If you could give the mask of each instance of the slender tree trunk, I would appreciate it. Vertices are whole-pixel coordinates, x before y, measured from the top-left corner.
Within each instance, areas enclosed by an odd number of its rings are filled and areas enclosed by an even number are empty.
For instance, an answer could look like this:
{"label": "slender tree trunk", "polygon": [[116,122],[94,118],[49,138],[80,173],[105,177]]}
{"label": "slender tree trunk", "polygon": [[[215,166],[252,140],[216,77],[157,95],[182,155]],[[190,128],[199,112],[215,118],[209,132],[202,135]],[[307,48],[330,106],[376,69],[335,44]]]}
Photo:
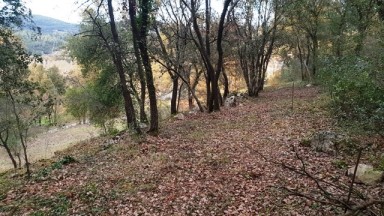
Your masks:
{"label": "slender tree trunk", "polygon": [[[139,76],[140,84],[140,121],[145,123],[149,121],[148,120],[145,111],[146,90],[146,83],[145,74],[143,69],[142,58],[141,60],[138,38],[141,38],[137,35],[139,32],[137,28],[137,25],[131,25],[133,37],[132,36],[132,41],[134,50],[134,54],[136,59],[137,71]],[[136,23],[136,19],[135,14],[133,14],[129,13],[131,21],[131,23],[134,22]]]}
{"label": "slender tree trunk", "polygon": [[26,140],[26,136],[23,136],[23,132],[22,123],[16,108],[16,103],[13,96],[11,92],[7,92],[8,95],[11,100],[13,112],[15,116],[17,128],[17,132],[20,139],[23,151],[26,169],[27,171],[27,177],[29,178],[31,177],[30,164],[28,159],[27,150]]}
{"label": "slender tree trunk", "polygon": [[7,128],[5,132],[6,133],[5,138],[2,136],[2,133],[0,133],[0,139],[2,143],[2,145],[5,149],[15,169],[17,168],[17,164],[15,159],[14,158],[12,153],[8,145],[9,130]]}
{"label": "slender tree trunk", "polygon": [[[149,15],[151,7],[151,0],[142,0],[140,5],[141,9],[141,23],[140,34],[139,47],[145,71],[149,98],[150,106],[150,115],[151,113],[150,127],[148,132],[156,134],[158,131],[158,114],[156,94],[156,90],[154,84],[152,69],[151,64],[148,53],[147,42],[147,31],[149,19]],[[135,0],[130,0],[130,5],[129,4],[130,9],[135,10],[135,5],[131,4]]]}
{"label": "slender tree trunk", "polygon": [[179,83],[178,80],[179,82],[179,77],[176,75],[172,77],[173,85],[172,95],[171,102],[171,114],[177,114],[177,99]]}
{"label": "slender tree trunk", "polygon": [[305,81],[306,79],[306,74],[304,70],[304,62],[303,57],[302,50],[299,37],[297,35],[297,46],[299,54],[298,58],[299,57],[300,64],[301,76],[302,81]]}
{"label": "slender tree trunk", "polygon": [[3,146],[6,150],[7,153],[9,157],[12,162],[13,165],[15,169],[17,169],[17,165],[16,161],[13,156],[11,151],[7,145],[3,145]]}
{"label": "slender tree trunk", "polygon": [[184,87],[184,83],[182,83],[179,88],[177,98],[178,98],[177,101],[177,112],[179,109],[180,103],[182,91],[183,85]]}
{"label": "slender tree trunk", "polygon": [[123,66],[122,56],[119,38],[117,31],[114,17],[114,13],[112,4],[112,0],[108,0],[108,9],[110,20],[110,25],[113,39],[114,43],[113,50],[114,53],[112,53],[116,69],[117,69],[120,80],[124,101],[124,105],[127,118],[127,124],[129,128],[131,128],[135,129],[137,133],[141,133],[141,131],[136,121],[135,112],[130,92],[128,88]]}
{"label": "slender tree trunk", "polygon": [[216,68],[216,70],[213,77],[212,88],[212,90],[213,110],[218,111],[220,110],[220,95],[218,83],[218,80],[221,74],[223,67],[224,62],[222,45],[224,28],[225,17],[226,17],[229,5],[230,4],[232,0],[225,0],[219,23],[218,30],[217,44],[218,58]]}
{"label": "slender tree trunk", "polygon": [[315,76],[317,72],[318,56],[318,48],[319,46],[318,41],[317,34],[315,34],[312,39],[313,41],[313,53],[312,70],[312,75]]}
{"label": "slender tree trunk", "polygon": [[229,93],[229,80],[227,75],[225,71],[225,70],[224,66],[222,70],[223,71],[224,85],[224,91],[223,98],[227,98],[227,97]]}

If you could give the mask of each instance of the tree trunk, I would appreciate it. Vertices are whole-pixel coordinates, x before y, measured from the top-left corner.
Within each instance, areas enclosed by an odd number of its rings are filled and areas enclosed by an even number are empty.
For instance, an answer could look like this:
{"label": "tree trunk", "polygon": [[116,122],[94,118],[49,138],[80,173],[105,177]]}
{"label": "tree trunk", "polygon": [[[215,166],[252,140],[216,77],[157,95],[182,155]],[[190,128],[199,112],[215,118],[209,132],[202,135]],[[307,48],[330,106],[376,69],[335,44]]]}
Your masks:
{"label": "tree trunk", "polygon": [[171,114],[177,114],[177,109],[178,111],[177,106],[178,108],[177,103],[178,87],[179,87],[178,85],[179,77],[176,75],[172,77],[173,85],[172,95],[171,102]]}
{"label": "tree trunk", "polygon": [[229,93],[229,80],[227,75],[225,71],[225,70],[224,66],[222,70],[223,71],[224,85],[224,91],[223,98],[227,98],[227,97]]}
{"label": "tree trunk", "polygon": [[131,128],[135,129],[137,133],[141,133],[141,131],[136,121],[135,112],[130,92],[127,86],[127,82],[124,71],[120,44],[119,37],[117,31],[115,22],[113,9],[112,4],[112,0],[108,0],[108,9],[110,20],[110,24],[113,40],[115,44],[114,43],[113,49],[113,53],[111,53],[113,56],[114,63],[119,75],[122,92],[124,100],[124,104],[127,120],[127,124],[129,128]]}
{"label": "tree trunk", "polygon": [[136,23],[136,17],[135,10],[132,14],[129,10],[129,14],[131,22],[131,28],[133,36],[132,39],[133,46],[134,50],[134,54],[136,59],[137,71],[139,76],[140,84],[140,122],[144,122],[144,123],[148,122],[148,120],[145,111],[146,87],[146,83],[145,74],[143,68],[142,60],[140,54],[139,44],[138,39],[141,37],[137,34],[139,34],[139,29],[138,31],[137,25],[132,25],[132,22]]}
{"label": "tree trunk", "polygon": [[26,141],[26,136],[23,136],[23,132],[22,123],[16,108],[16,103],[13,96],[11,92],[8,91],[7,93],[9,97],[11,100],[13,112],[14,113],[17,126],[17,132],[20,139],[23,151],[26,169],[27,171],[27,177],[29,178],[31,177],[30,164],[28,159]]}
{"label": "tree trunk", "polygon": [[8,128],[7,130],[6,128],[6,134],[4,139],[1,132],[0,135],[0,139],[2,143],[2,145],[5,149],[15,169],[17,168],[17,164],[15,159],[14,158],[10,149],[7,142],[8,142],[9,132]]}
{"label": "tree trunk", "polygon": [[[147,44],[147,31],[149,19],[149,15],[151,7],[151,0],[142,0],[140,7],[141,7],[141,20],[140,18],[141,23],[140,34],[139,47],[144,67],[146,76],[147,86],[149,98],[150,106],[150,115],[151,113],[150,127],[148,132],[151,133],[157,134],[158,130],[158,114],[156,94],[156,90],[154,84],[153,76],[150,59],[149,58]],[[137,7],[133,4],[134,0],[130,0],[130,5],[129,3],[130,11],[135,9]]]}
{"label": "tree trunk", "polygon": [[216,70],[213,77],[212,88],[212,89],[213,111],[219,111],[220,109],[220,95],[218,83],[218,80],[221,74],[223,67],[224,62],[223,55],[222,43],[223,39],[224,24],[229,5],[231,2],[231,0],[227,0],[224,2],[224,6],[221,15],[218,28],[217,46],[218,58],[216,66]]}
{"label": "tree trunk", "polygon": [[317,72],[318,56],[318,48],[319,46],[318,41],[317,34],[315,34],[312,39],[313,41],[313,54],[312,69],[312,73],[313,77],[315,76]]}

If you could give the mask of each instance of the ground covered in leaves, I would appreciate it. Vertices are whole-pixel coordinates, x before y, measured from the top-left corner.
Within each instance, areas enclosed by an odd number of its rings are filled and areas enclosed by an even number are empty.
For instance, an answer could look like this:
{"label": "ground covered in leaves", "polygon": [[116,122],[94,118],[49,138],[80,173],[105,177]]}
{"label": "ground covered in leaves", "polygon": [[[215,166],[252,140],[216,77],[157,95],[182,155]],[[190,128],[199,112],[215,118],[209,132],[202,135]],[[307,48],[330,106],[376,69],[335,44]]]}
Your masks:
{"label": "ground covered in leaves", "polygon": [[[159,136],[134,137],[124,134],[114,138],[101,137],[79,145],[60,153],[55,159],[42,161],[34,165],[34,175],[31,180],[27,181],[11,172],[0,175],[0,215],[332,215],[344,213],[343,209],[332,207],[317,188],[315,182],[309,177],[286,168],[291,167],[301,170],[301,163],[296,154],[306,162],[306,170],[317,177],[341,185],[348,185],[350,180],[345,174],[345,166],[353,164],[354,156],[332,155],[315,152],[299,143],[314,132],[328,130],[337,131],[336,125],[324,105],[323,100],[318,88],[302,88],[295,91],[293,110],[290,89],[271,90],[262,93],[259,98],[243,100],[238,106],[210,114],[204,113],[186,115],[184,120],[170,119],[162,124]],[[356,188],[373,197],[383,195],[383,185],[369,186],[357,185]],[[347,194],[335,187],[327,186],[327,190],[335,194],[334,198],[346,198]],[[370,136],[370,141],[376,149],[381,147],[383,141]],[[292,195],[289,190],[311,195],[312,200]],[[369,160],[374,156],[366,154],[362,160]],[[314,202],[315,198],[323,202]]]}

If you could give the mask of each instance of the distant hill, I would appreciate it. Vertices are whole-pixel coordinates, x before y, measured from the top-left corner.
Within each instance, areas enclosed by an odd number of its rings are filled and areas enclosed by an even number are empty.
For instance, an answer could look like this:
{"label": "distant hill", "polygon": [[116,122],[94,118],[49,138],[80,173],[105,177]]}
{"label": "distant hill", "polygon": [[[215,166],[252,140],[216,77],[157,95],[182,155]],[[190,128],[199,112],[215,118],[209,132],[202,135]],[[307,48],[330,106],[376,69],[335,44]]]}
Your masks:
{"label": "distant hill", "polygon": [[66,44],[68,37],[75,34],[79,32],[79,25],[69,23],[49,17],[38,15],[34,15],[33,19],[36,25],[41,28],[41,35],[36,38],[31,30],[27,27],[17,32],[17,33],[21,38],[27,50],[32,53],[41,55],[50,54],[57,51],[61,50]]}
{"label": "distant hill", "polygon": [[73,34],[78,32],[79,30],[79,25],[75,24],[69,23],[59,20],[49,17],[39,15],[35,15],[34,14],[33,19],[37,26],[41,28],[43,35],[44,33],[49,34],[57,32],[62,32],[69,33]]}

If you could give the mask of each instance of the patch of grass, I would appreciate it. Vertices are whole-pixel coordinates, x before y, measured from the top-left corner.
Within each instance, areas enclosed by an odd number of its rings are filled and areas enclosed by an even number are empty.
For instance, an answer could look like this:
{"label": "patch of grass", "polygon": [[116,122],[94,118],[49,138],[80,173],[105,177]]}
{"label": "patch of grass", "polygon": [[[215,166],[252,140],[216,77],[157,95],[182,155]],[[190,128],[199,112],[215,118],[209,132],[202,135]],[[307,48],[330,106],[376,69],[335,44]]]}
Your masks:
{"label": "patch of grass", "polygon": [[32,212],[31,215],[39,216],[40,215],[51,215],[53,216],[68,215],[68,210],[70,206],[70,202],[67,198],[67,197],[61,194],[56,195],[58,196],[46,198],[48,197],[35,197],[32,199],[28,201],[23,202],[23,204],[29,205],[37,211]]}
{"label": "patch of grass", "polygon": [[217,168],[227,165],[225,164],[229,164],[231,160],[230,159],[227,155],[217,155],[209,154],[211,155],[207,155],[206,158],[205,163],[206,161],[207,165],[213,168]]}
{"label": "patch of grass", "polygon": [[97,183],[90,182],[86,184],[85,187],[82,188],[80,193],[79,196],[82,201],[89,204],[93,203],[99,196],[100,194]]}
{"label": "patch of grass", "polygon": [[348,155],[353,156],[357,154],[360,147],[360,143],[356,140],[348,139],[342,139],[342,140],[336,143],[335,144],[338,150],[338,152],[341,152]]}
{"label": "patch of grass", "polygon": [[377,169],[381,171],[384,171],[384,154],[382,155],[381,156],[378,161],[378,168]]}
{"label": "patch of grass", "polygon": [[332,161],[332,165],[339,169],[344,169],[348,167],[348,163],[346,161],[338,159]]}
{"label": "patch of grass", "polygon": [[117,189],[120,193],[135,194],[139,192],[148,192],[153,191],[157,189],[157,185],[156,184],[151,182],[147,183],[133,183],[128,180],[125,180],[118,185],[118,189]]}
{"label": "patch of grass", "polygon": [[191,133],[186,134],[186,139],[190,140],[199,141],[200,141],[205,139],[207,135],[207,131],[196,129],[196,130],[189,132]]}
{"label": "patch of grass", "polygon": [[5,172],[0,174],[0,201],[6,198],[6,193],[13,188],[14,188],[23,183],[23,179],[17,178],[12,178],[9,176],[9,172]]}
{"label": "patch of grass", "polygon": [[372,150],[364,153],[367,155],[366,159],[370,165],[371,164],[373,166],[375,171],[384,171],[384,153],[383,153],[380,155],[377,154],[377,150]]}
{"label": "patch of grass", "polygon": [[311,147],[311,140],[309,139],[302,139],[299,144],[300,146],[305,147]]}
{"label": "patch of grass", "polygon": [[40,179],[48,176],[53,170],[60,169],[65,165],[69,165],[68,164],[77,162],[78,161],[71,156],[67,155],[60,160],[54,163],[49,167],[44,168],[39,171],[36,176],[37,179]]}

